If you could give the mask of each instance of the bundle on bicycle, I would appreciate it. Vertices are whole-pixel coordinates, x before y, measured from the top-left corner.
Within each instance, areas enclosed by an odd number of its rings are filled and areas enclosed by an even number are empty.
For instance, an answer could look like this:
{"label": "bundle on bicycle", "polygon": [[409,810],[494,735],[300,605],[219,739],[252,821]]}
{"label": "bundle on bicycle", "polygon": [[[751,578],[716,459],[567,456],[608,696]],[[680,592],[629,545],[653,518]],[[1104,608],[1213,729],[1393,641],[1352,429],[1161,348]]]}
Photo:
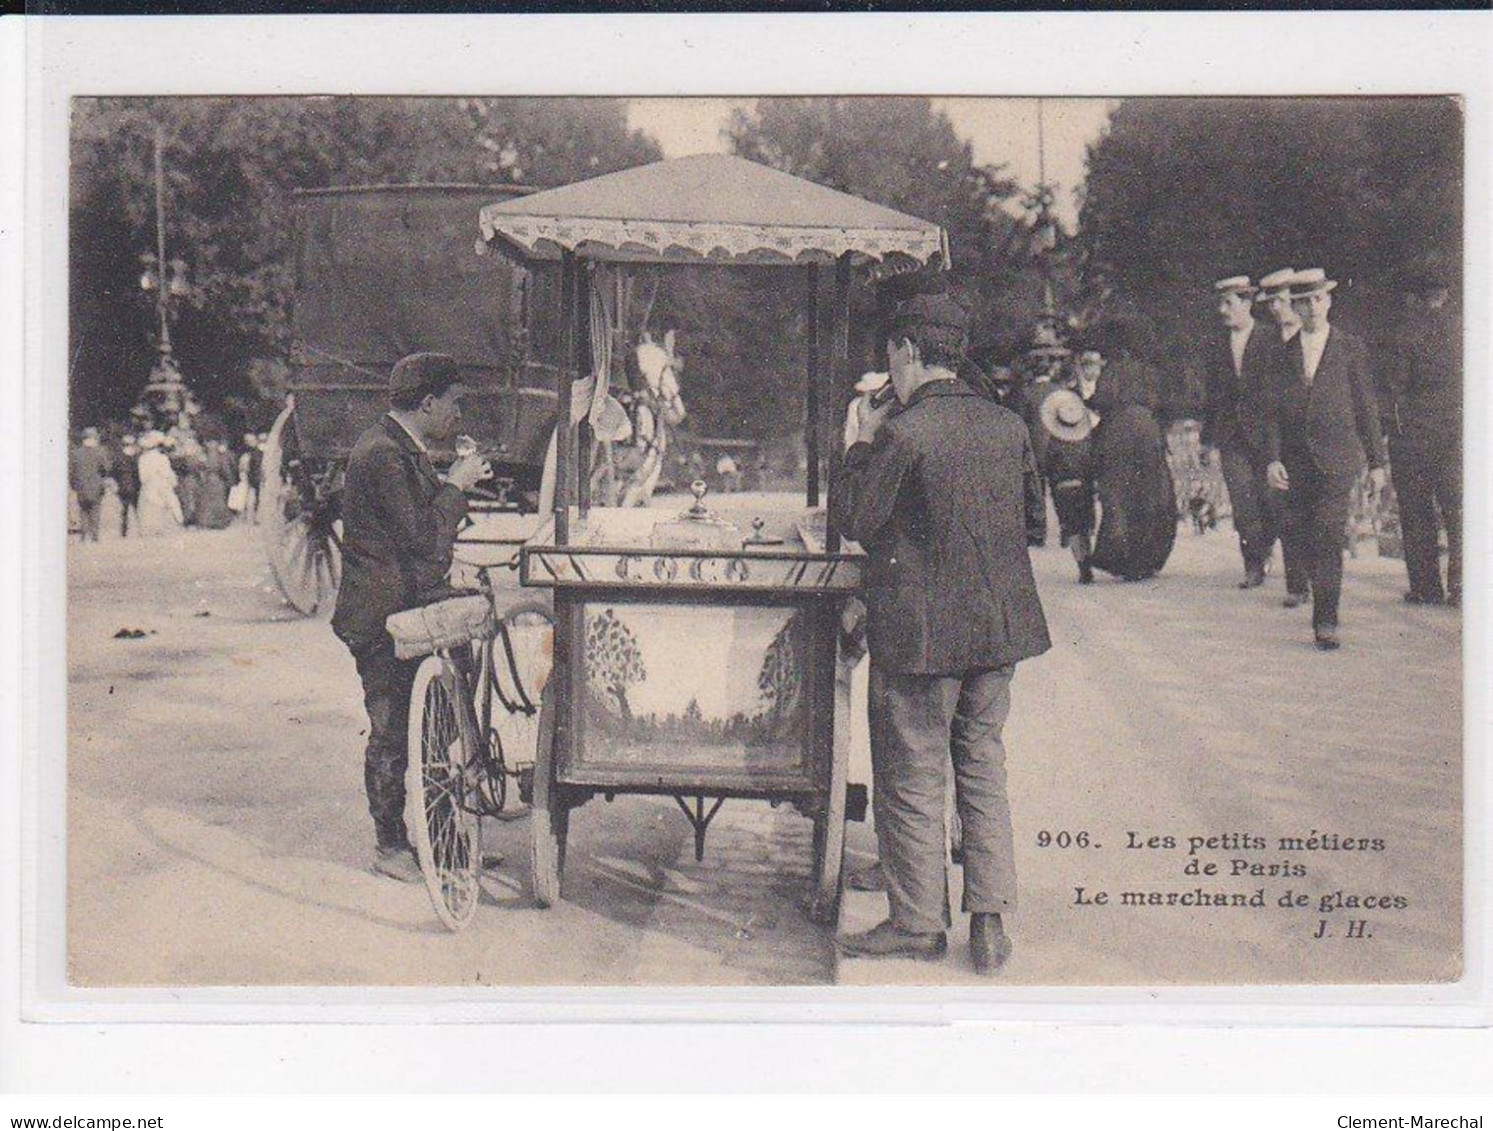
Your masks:
{"label": "bundle on bicycle", "polygon": [[[530,268],[559,261],[564,351],[556,367],[558,400],[557,467],[552,514],[522,549],[522,585],[554,595],[554,666],[543,692],[534,768],[531,831],[533,893],[541,907],[560,900],[569,826],[587,800],[631,794],[672,796],[694,828],[697,859],[703,854],[709,822],[727,800],[790,803],[814,822],[812,914],[828,924],[839,914],[845,820],[863,815],[865,794],[848,783],[849,678],[840,654],[841,609],[862,584],[862,555],[827,524],[820,496],[821,455],[838,467],[837,424],[854,392],[849,350],[852,287],[905,271],[948,264],[947,236],[937,225],[733,156],[699,156],[660,162],[484,207],[479,222],[485,245]],[[807,473],[804,506],[710,505],[698,481],[693,505],[673,512],[592,506],[590,460],[614,368],[614,335],[628,315],[604,297],[625,292],[618,275],[691,266],[779,270],[803,286],[807,327],[805,400]]]}

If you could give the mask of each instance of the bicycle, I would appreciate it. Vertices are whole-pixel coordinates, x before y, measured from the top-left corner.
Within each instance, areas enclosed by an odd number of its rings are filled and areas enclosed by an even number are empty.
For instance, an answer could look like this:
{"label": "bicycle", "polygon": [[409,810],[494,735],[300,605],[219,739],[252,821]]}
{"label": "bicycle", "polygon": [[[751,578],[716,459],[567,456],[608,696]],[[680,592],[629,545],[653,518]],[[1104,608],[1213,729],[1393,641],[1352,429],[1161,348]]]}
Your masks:
{"label": "bicycle", "polygon": [[[408,727],[409,763],[406,779],[411,839],[437,916],[450,931],[461,930],[471,919],[480,900],[482,818],[499,818],[507,805],[510,778],[516,780],[521,800],[531,798],[534,757],[541,728],[542,692],[552,666],[553,616],[549,605],[525,592],[495,589],[483,567],[477,593],[442,603],[456,615],[444,639],[437,632],[422,642],[406,643],[424,654],[413,681]],[[428,625],[439,606],[397,615],[412,623]],[[485,600],[485,615],[478,613],[477,595]]]}

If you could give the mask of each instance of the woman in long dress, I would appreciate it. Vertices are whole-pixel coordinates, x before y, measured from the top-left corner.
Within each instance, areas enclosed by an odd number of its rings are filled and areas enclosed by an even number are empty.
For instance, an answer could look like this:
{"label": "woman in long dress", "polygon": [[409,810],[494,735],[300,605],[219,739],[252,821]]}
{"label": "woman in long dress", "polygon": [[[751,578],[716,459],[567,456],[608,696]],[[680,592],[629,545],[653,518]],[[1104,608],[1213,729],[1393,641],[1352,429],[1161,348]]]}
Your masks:
{"label": "woman in long dress", "polygon": [[230,525],[233,515],[228,505],[228,494],[236,476],[232,459],[221,441],[213,440],[208,442],[204,455],[199,486],[197,522],[199,527],[210,529],[223,529]]}
{"label": "woman in long dress", "polygon": [[162,449],[164,438],[159,432],[150,432],[141,441],[142,450],[138,461],[140,485],[138,512],[139,529],[143,535],[153,535],[179,529],[183,520],[180,500],[177,494],[177,477],[166,454]]}
{"label": "woman in long dress", "polygon": [[1102,516],[1090,564],[1128,582],[1152,577],[1163,568],[1174,546],[1178,518],[1175,490],[1166,456],[1166,441],[1154,413],[1158,402],[1155,373],[1122,343],[1108,362],[1089,402],[1100,418],[1094,437],[1093,466]]}

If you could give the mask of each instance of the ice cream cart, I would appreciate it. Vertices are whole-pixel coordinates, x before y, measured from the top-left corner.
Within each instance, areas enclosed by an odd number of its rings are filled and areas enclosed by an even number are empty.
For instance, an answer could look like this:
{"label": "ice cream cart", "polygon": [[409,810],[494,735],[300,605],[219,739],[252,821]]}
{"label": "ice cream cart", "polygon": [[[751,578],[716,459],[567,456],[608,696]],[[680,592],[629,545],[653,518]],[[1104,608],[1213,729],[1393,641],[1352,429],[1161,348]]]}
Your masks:
{"label": "ice cream cart", "polygon": [[[559,428],[552,515],[521,550],[521,583],[553,591],[555,667],[544,697],[532,796],[533,887],[536,901],[546,907],[560,898],[569,825],[577,808],[592,798],[641,793],[673,797],[692,824],[698,857],[711,819],[728,799],[790,803],[814,822],[813,916],[832,923],[838,911],[846,811],[864,810],[864,792],[848,785],[849,689],[839,660],[841,608],[862,584],[862,556],[827,525],[820,490],[821,443],[832,473],[840,458],[836,421],[852,393],[848,337],[851,288],[858,276],[947,264],[947,237],[939,226],[743,159],[709,154],[665,161],[486,206],[479,217],[484,244],[524,263],[559,260],[566,358],[558,371]],[[592,429],[605,426],[607,388],[623,313],[609,307],[619,272],[691,265],[784,269],[806,288],[806,486],[802,507],[729,506],[709,498],[697,482],[692,503],[644,510],[590,506]],[[829,290],[828,351],[821,349],[820,299]]]}

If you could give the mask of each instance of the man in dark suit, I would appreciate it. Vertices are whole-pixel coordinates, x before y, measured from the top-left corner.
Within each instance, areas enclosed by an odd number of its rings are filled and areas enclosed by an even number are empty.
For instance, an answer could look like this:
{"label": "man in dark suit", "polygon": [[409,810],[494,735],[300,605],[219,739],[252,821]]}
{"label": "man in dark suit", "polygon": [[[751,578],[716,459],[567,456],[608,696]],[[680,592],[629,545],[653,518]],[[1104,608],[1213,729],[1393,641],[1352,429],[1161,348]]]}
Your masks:
{"label": "man in dark suit", "polygon": [[[1273,352],[1271,369],[1264,381],[1267,391],[1274,388],[1280,367],[1291,365],[1290,353],[1301,324],[1291,305],[1290,284],[1297,273],[1294,268],[1288,267],[1272,271],[1261,277],[1256,302],[1265,306],[1276,326],[1275,341],[1279,348]],[[1285,493],[1269,487],[1268,478],[1263,500],[1271,516],[1282,550],[1284,580],[1287,593],[1282,605],[1293,609],[1310,601],[1310,589],[1304,553],[1298,545],[1294,531],[1288,521],[1288,510]]]}
{"label": "man in dark suit", "polygon": [[98,542],[100,533],[100,509],[105,490],[105,480],[111,471],[108,456],[100,446],[97,428],[84,428],[80,445],[71,452],[69,471],[70,486],[76,495],[81,519],[80,540]]}
{"label": "man in dark suit", "polygon": [[1201,433],[1202,443],[1218,450],[1245,570],[1240,589],[1256,588],[1264,582],[1276,539],[1274,514],[1265,480],[1267,457],[1265,390],[1280,342],[1267,330],[1257,328],[1252,311],[1256,289],[1247,276],[1234,276],[1214,283],[1218,312],[1228,336],[1213,348],[1207,373],[1207,405]]}
{"label": "man in dark suit", "polygon": [[[1385,406],[1393,477],[1399,508],[1405,561],[1410,587],[1404,598],[1412,604],[1459,605],[1461,590],[1461,435],[1462,407],[1461,319],[1445,282],[1429,274],[1410,278],[1407,298],[1408,328],[1402,348],[1389,374],[1389,404]],[[1447,532],[1448,560],[1445,586],[1440,569],[1438,507]]]}
{"label": "man in dark suit", "polygon": [[358,439],[350,455],[342,499],[343,535],[343,576],[331,627],[352,653],[363,687],[370,728],[365,755],[365,786],[377,841],[375,872],[417,883],[421,876],[410,850],[404,818],[409,698],[418,661],[399,660],[384,623],[390,614],[418,605],[443,588],[452,560],[452,547],[467,508],[464,493],[491,472],[479,456],[458,458],[443,482],[428,459],[427,444],[451,438],[460,422],[462,388],[454,359],[442,354],[422,353],[408,356],[393,366],[390,383],[391,411]]}
{"label": "man in dark suit", "polygon": [[1269,436],[1269,477],[1272,487],[1288,492],[1288,517],[1306,557],[1313,600],[1313,628],[1317,646],[1325,651],[1339,648],[1338,616],[1344,543],[1353,485],[1367,457],[1375,490],[1383,489],[1386,455],[1366,347],[1360,339],[1328,323],[1333,283],[1320,269],[1298,272],[1291,285],[1291,301],[1303,325],[1276,376]]}
{"label": "man in dark suit", "polygon": [[849,449],[834,494],[832,519],[843,534],[861,543],[868,554],[867,625],[871,664],[869,707],[876,828],[890,906],[890,919],[867,932],[840,940],[847,955],[937,958],[946,953],[948,917],[945,852],[945,785],[952,761],[962,836],[966,907],[976,970],[986,974],[999,968],[1011,951],[1001,915],[1015,906],[1014,859],[1002,735],[1016,662],[1046,652],[1050,642],[1027,551],[1026,499],[1037,491],[1037,470],[1027,430],[1020,417],[983,397],[954,375],[965,348],[967,317],[958,304],[943,296],[919,296],[894,310],[888,339],[889,366],[897,397],[879,408],[860,401],[859,441]]}

